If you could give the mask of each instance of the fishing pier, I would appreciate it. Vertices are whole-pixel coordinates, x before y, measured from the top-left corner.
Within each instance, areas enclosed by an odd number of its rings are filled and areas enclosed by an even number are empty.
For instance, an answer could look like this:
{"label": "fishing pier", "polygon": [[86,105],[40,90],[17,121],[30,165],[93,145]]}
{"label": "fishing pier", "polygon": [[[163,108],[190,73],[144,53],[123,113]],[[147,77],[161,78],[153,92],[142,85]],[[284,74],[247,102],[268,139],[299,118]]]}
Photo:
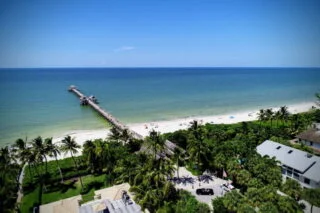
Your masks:
{"label": "fishing pier", "polygon": [[[92,107],[92,109],[96,111],[112,125],[119,130],[123,131],[123,130],[127,129],[133,138],[140,139],[141,141],[144,137],[138,133],[134,131],[129,129],[126,125],[123,124],[108,112],[100,107],[97,100],[94,96],[90,96],[88,97],[86,96],[82,93],[80,91],[77,87],[73,85],[69,87],[69,91],[73,93],[77,96],[79,97],[81,105],[88,105]],[[165,143],[165,150],[163,154],[168,155],[170,156],[174,154],[174,150],[178,147],[175,144],[168,140],[166,140]],[[158,153],[157,156],[161,158],[161,153]],[[144,147],[142,150],[146,150],[148,148]]]}
{"label": "fishing pier", "polygon": [[118,129],[123,131],[123,130],[127,129],[131,133],[134,138],[139,139],[143,139],[143,136],[131,130],[126,126],[123,124],[108,112],[99,106],[97,101],[95,97],[93,96],[86,97],[88,96],[86,96],[82,93],[80,91],[77,87],[72,85],[72,86],[69,87],[69,91],[74,93],[74,94],[80,98],[80,103],[83,105],[89,105],[112,125]]}

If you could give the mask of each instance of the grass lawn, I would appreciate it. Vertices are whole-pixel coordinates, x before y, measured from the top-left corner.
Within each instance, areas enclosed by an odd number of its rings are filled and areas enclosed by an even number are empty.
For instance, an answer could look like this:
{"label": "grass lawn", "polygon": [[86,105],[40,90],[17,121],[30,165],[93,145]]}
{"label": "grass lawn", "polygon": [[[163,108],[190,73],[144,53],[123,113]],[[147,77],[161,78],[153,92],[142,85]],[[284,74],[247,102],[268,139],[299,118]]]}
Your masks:
{"label": "grass lawn", "polygon": [[[79,195],[81,191],[81,187],[80,180],[76,178],[66,181],[62,184],[58,183],[52,184],[54,185],[47,186],[47,190],[46,192],[44,191],[42,195],[42,204],[44,204],[52,202],[71,197]],[[107,187],[106,183],[106,176],[104,173],[103,175],[99,175],[97,176],[93,175],[89,175],[82,177],[83,184],[85,188],[85,192],[82,194],[83,198],[83,202],[85,202],[93,199],[94,193],[94,191],[102,188]]]}
{"label": "grass lawn", "polygon": [[[32,212],[32,207],[36,204],[41,202],[41,204],[45,204],[67,198],[79,195],[81,192],[81,186],[79,178],[74,178],[66,181],[62,184],[59,182],[53,183],[50,185],[46,185],[46,187],[43,187],[43,192],[40,196],[40,186],[37,186],[33,191],[25,192],[24,196],[22,200],[20,209],[22,213]],[[89,175],[82,177],[83,184],[85,188],[85,190],[82,194],[83,201],[81,202],[84,203],[93,200],[94,192],[96,190],[107,187],[106,180],[106,174],[100,175]]]}
{"label": "grass lawn", "polygon": [[[76,171],[72,158],[66,158],[58,161],[63,174],[64,179],[66,179],[71,178],[77,176],[79,172],[83,175],[87,174],[88,172],[84,166],[83,165],[83,161],[81,157],[77,157],[75,158],[78,163],[80,167]],[[38,173],[42,175],[45,171],[45,163],[43,163],[38,165],[37,164],[36,168],[27,166],[25,169],[25,174],[23,182],[24,186],[28,185],[29,183],[33,183],[37,181],[37,179],[33,177],[38,175]],[[57,181],[61,180],[60,174],[58,168],[57,163],[54,159],[54,161],[49,161],[47,165],[48,175],[50,177],[50,181]],[[30,167],[31,169],[31,177],[30,174]]]}
{"label": "grass lawn", "polygon": [[34,204],[39,203],[41,202],[39,201],[40,195],[40,186],[38,186],[32,191],[31,191],[24,195],[21,201],[21,204],[20,209],[22,213],[25,213],[32,212]]}

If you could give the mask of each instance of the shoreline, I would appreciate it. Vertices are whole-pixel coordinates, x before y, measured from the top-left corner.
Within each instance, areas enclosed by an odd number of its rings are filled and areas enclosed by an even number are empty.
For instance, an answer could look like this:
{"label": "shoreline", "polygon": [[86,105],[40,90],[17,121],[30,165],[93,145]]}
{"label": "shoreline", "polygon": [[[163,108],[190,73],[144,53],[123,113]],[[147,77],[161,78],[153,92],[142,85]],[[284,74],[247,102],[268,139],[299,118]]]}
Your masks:
{"label": "shoreline", "polygon": [[[136,123],[126,124],[127,127],[143,136],[147,136],[152,129],[156,130],[162,134],[184,129],[188,128],[191,121],[196,120],[201,124],[211,123],[212,124],[230,124],[237,123],[245,121],[252,121],[257,120],[257,114],[260,109],[255,110],[249,110],[241,112],[231,113],[219,115],[199,116],[190,116],[186,118],[180,118],[171,120],[154,122]],[[73,130],[65,132],[63,135],[53,138],[53,143],[59,143],[65,136],[69,135],[74,138],[77,143],[82,146],[87,140],[91,140],[103,138],[103,139],[107,138],[108,134],[110,133],[109,129],[98,129],[94,130]],[[313,102],[305,102],[303,103],[295,104],[287,106],[290,113],[293,114],[309,111],[316,104]],[[262,109],[272,108],[274,112],[281,107],[277,107],[268,107]],[[61,154],[58,159],[61,159],[70,156]],[[82,149],[78,151],[80,155]]]}

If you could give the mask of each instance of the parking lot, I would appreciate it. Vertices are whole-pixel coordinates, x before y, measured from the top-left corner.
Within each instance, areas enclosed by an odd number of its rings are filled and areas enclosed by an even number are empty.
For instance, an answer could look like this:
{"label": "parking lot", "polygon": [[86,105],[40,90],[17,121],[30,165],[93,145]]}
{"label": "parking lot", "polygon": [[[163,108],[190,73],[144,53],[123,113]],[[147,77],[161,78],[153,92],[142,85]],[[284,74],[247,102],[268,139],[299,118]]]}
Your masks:
{"label": "parking lot", "polygon": [[[188,181],[175,182],[175,187],[178,189],[183,189],[187,191],[191,192],[191,194],[195,196],[197,200],[201,202],[206,203],[212,208],[212,202],[210,201],[216,197],[222,196],[226,193],[228,193],[220,186],[223,184],[227,184],[227,181],[216,177],[212,176],[212,181],[210,178],[200,181],[199,181],[197,176],[195,176],[184,167],[180,167],[179,170],[179,178],[181,179],[185,179]],[[195,190],[200,188],[209,188],[213,189],[214,193],[214,195],[197,195]],[[176,176],[177,178],[177,173]]]}

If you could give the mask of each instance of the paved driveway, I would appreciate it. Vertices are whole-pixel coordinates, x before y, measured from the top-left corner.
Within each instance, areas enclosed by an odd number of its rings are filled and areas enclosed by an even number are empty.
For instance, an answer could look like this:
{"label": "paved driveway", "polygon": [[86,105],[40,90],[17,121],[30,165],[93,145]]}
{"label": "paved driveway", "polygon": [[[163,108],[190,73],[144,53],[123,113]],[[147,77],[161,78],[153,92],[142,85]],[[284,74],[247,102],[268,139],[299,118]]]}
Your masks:
{"label": "paved driveway", "polygon": [[[224,195],[225,191],[220,187],[223,183],[227,183],[228,182],[224,180],[219,178],[213,177],[213,181],[209,180],[208,182],[199,181],[197,176],[195,176],[184,167],[180,167],[179,170],[179,178],[184,177],[193,178],[194,182],[192,183],[185,183],[175,184],[176,189],[183,189],[187,191],[191,192],[191,194],[195,196],[197,200],[201,202],[206,203],[210,206],[211,209],[213,209],[212,205],[212,201],[215,197],[219,197]],[[196,195],[196,189],[200,188],[210,188],[214,190],[214,195]]]}

